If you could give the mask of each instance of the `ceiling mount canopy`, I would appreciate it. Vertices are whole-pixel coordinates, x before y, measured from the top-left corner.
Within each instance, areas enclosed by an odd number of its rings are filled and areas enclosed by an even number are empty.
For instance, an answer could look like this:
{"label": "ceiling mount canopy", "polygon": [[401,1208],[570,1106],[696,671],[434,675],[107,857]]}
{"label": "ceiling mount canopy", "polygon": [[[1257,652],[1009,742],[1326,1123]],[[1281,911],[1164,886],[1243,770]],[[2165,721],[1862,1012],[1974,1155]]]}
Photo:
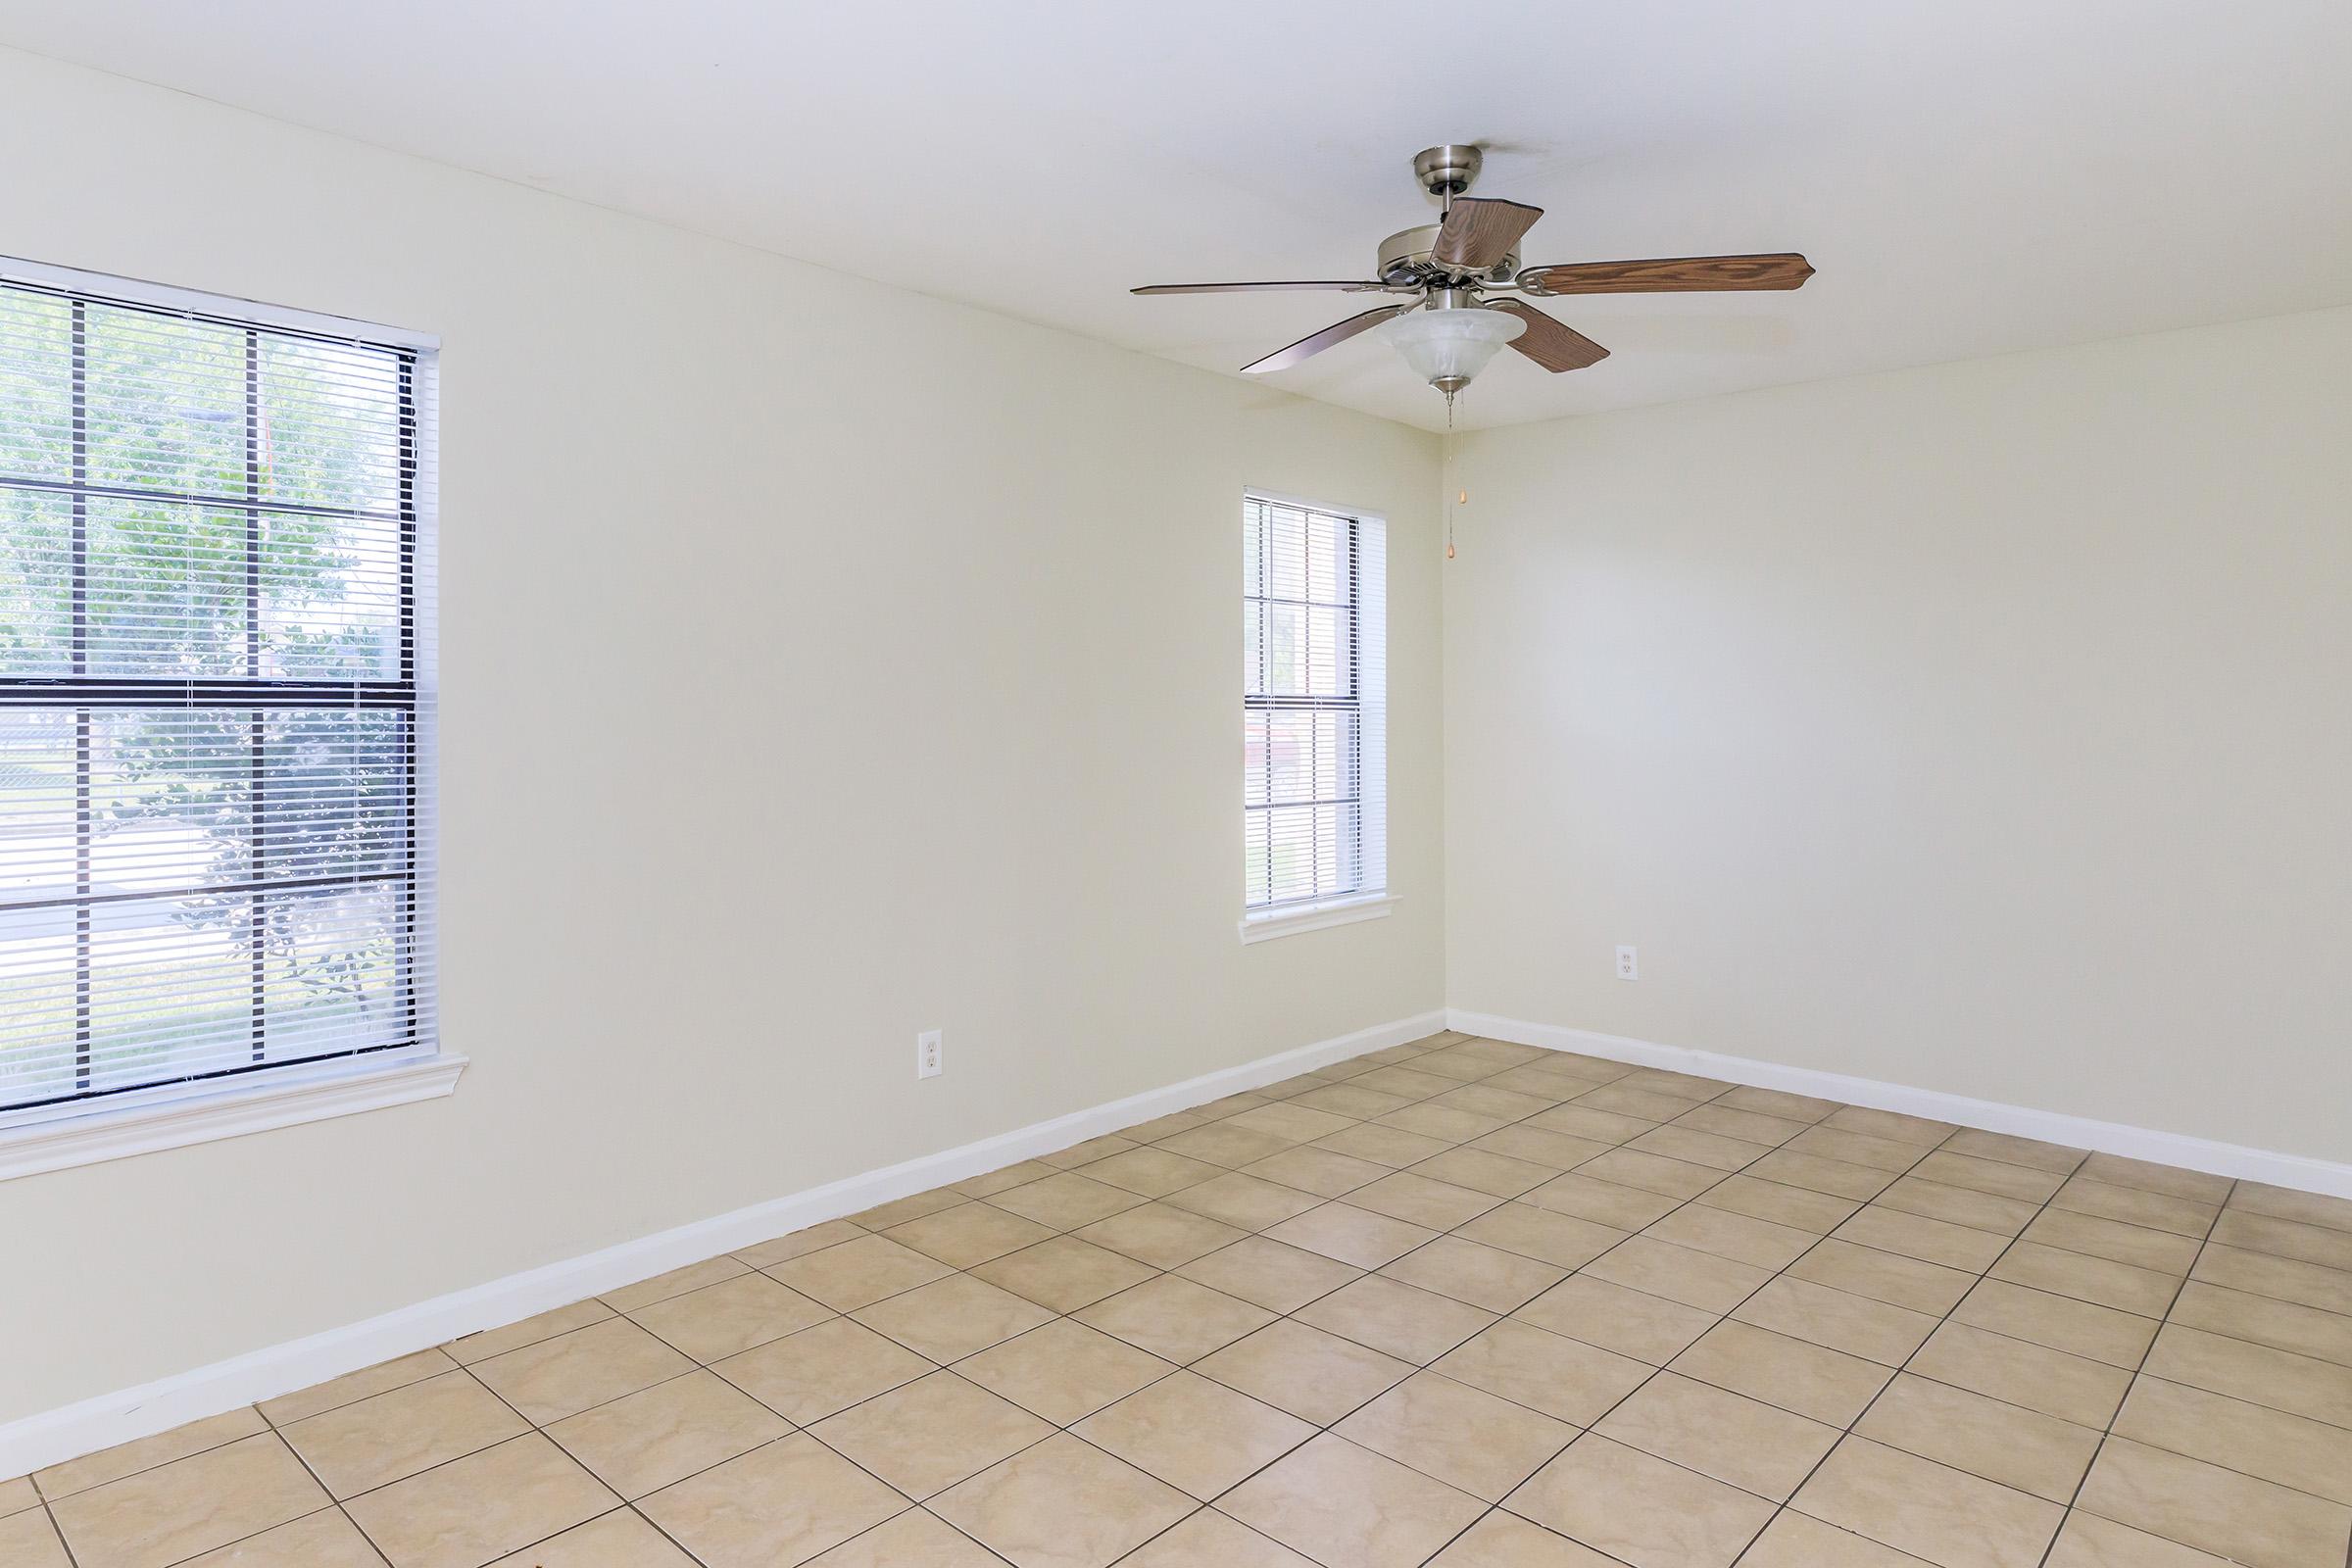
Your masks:
{"label": "ceiling mount canopy", "polygon": [[[1802,254],[1783,253],[1522,267],[1518,246],[1544,210],[1508,200],[1467,196],[1483,168],[1484,153],[1475,144],[1448,144],[1424,149],[1411,161],[1416,181],[1442,204],[1441,221],[1400,230],[1380,242],[1372,278],[1152,285],[1132,289],[1138,295],[1317,290],[1399,296],[1402,302],[1365,310],[1243,368],[1252,375],[1287,369],[1333,346],[1377,326],[1419,377],[1451,399],[1507,345],[1551,373],[1582,369],[1607,357],[1609,351],[1536,308],[1527,300],[1586,294],[1793,290],[1814,272]],[[1489,299],[1489,292],[1519,296]]]}

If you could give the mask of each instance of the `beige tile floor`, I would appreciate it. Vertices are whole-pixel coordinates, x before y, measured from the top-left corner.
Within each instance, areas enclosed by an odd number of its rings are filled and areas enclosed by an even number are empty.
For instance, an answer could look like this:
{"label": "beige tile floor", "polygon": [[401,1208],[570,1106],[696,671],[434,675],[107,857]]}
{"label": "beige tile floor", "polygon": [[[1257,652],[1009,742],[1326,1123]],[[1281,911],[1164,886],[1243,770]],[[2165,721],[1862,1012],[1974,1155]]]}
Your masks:
{"label": "beige tile floor", "polygon": [[11,1568],[2345,1568],[2352,1545],[2352,1203],[1753,1089],[1446,1033],[754,1248],[0,1487],[0,1562]]}

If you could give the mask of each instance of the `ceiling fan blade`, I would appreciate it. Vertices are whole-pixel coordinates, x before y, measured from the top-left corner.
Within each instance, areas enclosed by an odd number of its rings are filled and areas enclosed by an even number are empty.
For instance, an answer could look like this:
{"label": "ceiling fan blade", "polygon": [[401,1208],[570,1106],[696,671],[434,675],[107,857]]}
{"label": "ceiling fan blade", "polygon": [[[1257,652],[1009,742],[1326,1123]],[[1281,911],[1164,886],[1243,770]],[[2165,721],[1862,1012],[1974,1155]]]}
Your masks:
{"label": "ceiling fan blade", "polygon": [[1790,290],[1801,286],[1814,272],[1804,256],[1794,253],[1766,254],[1574,264],[1521,269],[1517,280],[1523,289],[1536,295],[1742,290]]}
{"label": "ceiling fan blade", "polygon": [[1378,308],[1339,321],[1243,368],[1243,373],[1264,373],[1293,368],[1321,351],[1352,337],[1410,308],[1407,304]]}
{"label": "ceiling fan blade", "polygon": [[1453,201],[1445,218],[1431,254],[1436,264],[1460,271],[1484,271],[1506,259],[1526,231],[1543,216],[1543,209],[1504,200],[1461,197]]}
{"label": "ceiling fan blade", "polygon": [[1340,280],[1311,280],[1307,281],[1265,281],[1196,283],[1143,286],[1131,289],[1131,293],[1140,296],[1211,293],[1302,291],[1386,291],[1390,285],[1377,281]]}
{"label": "ceiling fan blade", "polygon": [[1507,345],[1554,373],[1587,368],[1609,356],[1608,350],[1531,306],[1517,301],[1493,301],[1485,307],[1517,317],[1527,322],[1527,329]]}

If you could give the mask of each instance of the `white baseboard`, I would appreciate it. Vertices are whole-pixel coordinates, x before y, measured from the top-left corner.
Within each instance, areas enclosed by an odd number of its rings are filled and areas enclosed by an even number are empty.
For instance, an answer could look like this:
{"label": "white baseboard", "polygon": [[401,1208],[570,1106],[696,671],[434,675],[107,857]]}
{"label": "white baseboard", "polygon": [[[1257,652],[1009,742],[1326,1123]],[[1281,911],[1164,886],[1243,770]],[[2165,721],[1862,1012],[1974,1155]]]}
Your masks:
{"label": "white baseboard", "polygon": [[290,1392],[474,1332],[512,1322],[733,1250],[1059,1150],[1105,1133],[1445,1029],[1445,1013],[1434,1010],[1271,1055],[956,1148],[736,1210],[419,1302],[369,1319],[250,1352],[177,1375],[0,1425],[0,1479],[12,1477]]}
{"label": "white baseboard", "polygon": [[2352,1165],[1830,1072],[1449,1007],[1446,1026],[1469,1034],[1904,1113],[2076,1148],[2336,1197],[2352,1198]]}

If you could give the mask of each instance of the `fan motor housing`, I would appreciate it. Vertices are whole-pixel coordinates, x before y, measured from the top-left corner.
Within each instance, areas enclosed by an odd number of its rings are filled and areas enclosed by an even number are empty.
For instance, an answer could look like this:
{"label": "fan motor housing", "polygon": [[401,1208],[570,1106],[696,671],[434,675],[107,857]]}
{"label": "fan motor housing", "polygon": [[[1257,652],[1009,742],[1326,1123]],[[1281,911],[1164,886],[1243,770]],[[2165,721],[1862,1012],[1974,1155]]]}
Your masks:
{"label": "fan motor housing", "polygon": [[1493,267],[1477,273],[1461,273],[1433,262],[1433,254],[1441,225],[1429,224],[1405,229],[1388,237],[1379,245],[1375,274],[1388,283],[1402,285],[1418,285],[1458,276],[1471,276],[1483,282],[1509,283],[1521,263],[1521,257],[1514,252]]}

